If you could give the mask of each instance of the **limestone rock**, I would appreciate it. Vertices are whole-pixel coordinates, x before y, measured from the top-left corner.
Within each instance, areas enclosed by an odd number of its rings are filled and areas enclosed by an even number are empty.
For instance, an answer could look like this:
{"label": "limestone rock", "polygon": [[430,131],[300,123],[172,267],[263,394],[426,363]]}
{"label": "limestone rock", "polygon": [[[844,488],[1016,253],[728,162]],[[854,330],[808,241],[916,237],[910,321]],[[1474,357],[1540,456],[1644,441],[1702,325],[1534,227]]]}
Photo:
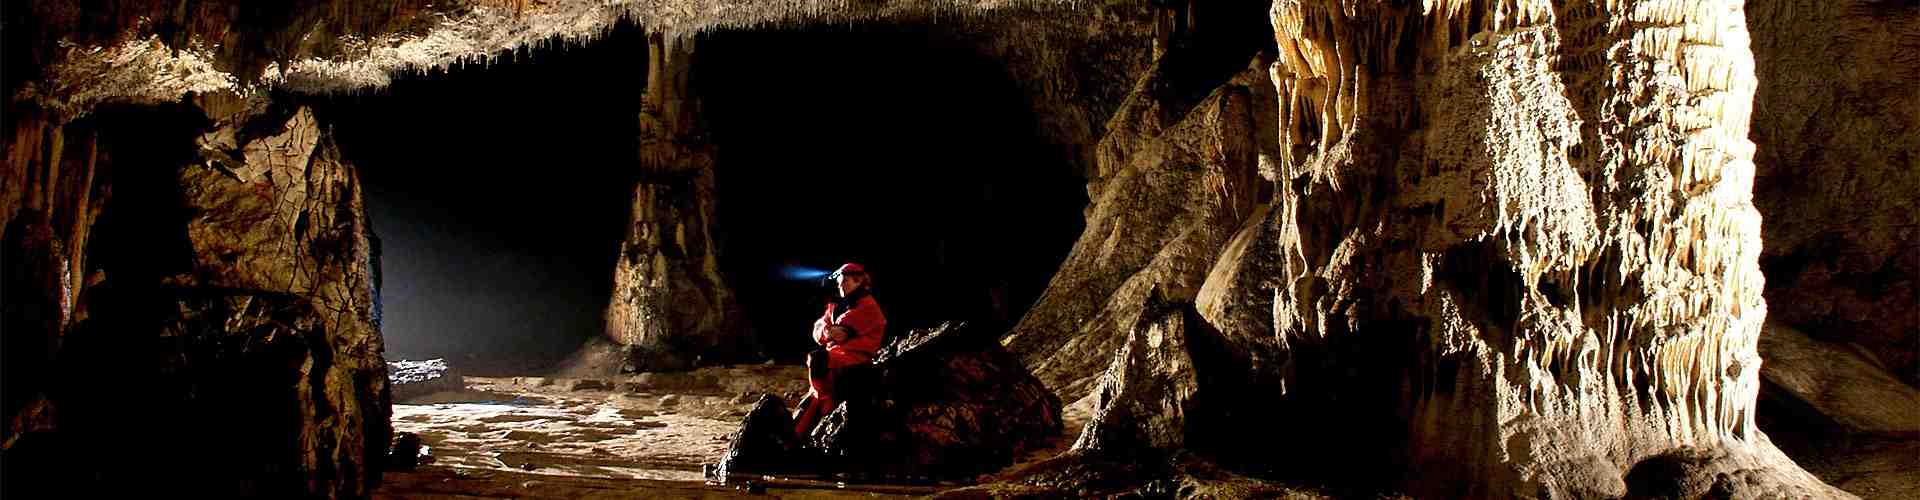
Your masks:
{"label": "limestone rock", "polygon": [[717,469],[722,473],[742,470],[785,473],[840,473],[875,478],[964,478],[1005,467],[1024,453],[1041,448],[1060,431],[1060,402],[1010,355],[996,346],[990,332],[952,321],[934,329],[913,331],[886,346],[871,365],[850,368],[836,379],[836,395],[843,400],[802,442],[789,443],[792,425],[786,414],[774,415],[771,406],[782,402],[768,394],[747,418]]}
{"label": "limestone rock", "polygon": [[[1920,241],[1914,192],[1920,188],[1920,74],[1904,69],[1920,64],[1920,11],[1910,3],[1861,1],[1835,3],[1794,0],[1751,0],[1745,4],[1759,84],[1754,103],[1752,139],[1757,145],[1754,202],[1765,221],[1761,267],[1767,276],[1768,325],[1758,344],[1762,354],[1761,425],[1796,461],[1835,485],[1869,498],[1899,498],[1919,495],[1920,472],[1888,463],[1913,460],[1914,438],[1892,438],[1883,432],[1907,428],[1920,410],[1912,400],[1913,386],[1920,384],[1920,317],[1912,309],[1919,301]],[[1833,72],[1837,60],[1847,71]]]}
{"label": "limestone rock", "polygon": [[1188,326],[1197,316],[1171,312],[1150,311],[1162,316],[1133,329],[1116,353],[1093,394],[1095,414],[1074,445],[1074,450],[1095,453],[1128,453],[1146,450],[1175,450],[1187,447],[1190,434],[1202,433],[1205,425],[1220,422],[1207,422],[1196,414],[1208,409],[1199,399],[1204,394],[1199,369],[1220,369],[1225,367],[1210,364],[1216,360],[1196,355]]}
{"label": "limestone rock", "polygon": [[1803,498],[1837,496],[1819,486],[1792,480],[1770,470],[1782,457],[1753,458],[1740,456],[1740,448],[1704,448],[1683,447],[1642,460],[1630,469],[1625,478],[1628,499],[1712,498],[1789,497]]}
{"label": "limestone rock", "polygon": [[1218,499],[1258,498],[1267,499],[1316,500],[1336,498],[1405,498],[1394,495],[1369,492],[1347,492],[1337,495],[1307,487],[1249,477],[1186,453],[1150,458],[1142,456],[1125,457],[1085,450],[1074,450],[1024,466],[997,477],[995,482],[943,492],[933,497],[939,499],[1040,499],[1063,498],[1173,498]]}
{"label": "limestone rock", "polygon": [[[1045,296],[1004,342],[1054,392],[1073,398],[1111,387],[1086,450],[1195,448],[1194,416],[1240,412],[1245,404],[1201,398],[1216,363],[1272,387],[1252,402],[1287,409],[1260,437],[1327,452],[1319,468],[1402,472],[1394,486],[1432,497],[1840,496],[1792,464],[1756,426],[1756,393],[1776,388],[1835,425],[1873,435],[1908,433],[1910,416],[1853,401],[1902,398],[1920,378],[1916,360],[1914,191],[1916,14],[1910,2],[1773,0],[1481,1],[1374,2],[1282,0],[1267,2],[1178,2],[1155,8],[1154,60],[1088,61],[1142,75],[1115,105],[1112,89],[1030,87],[1037,103],[1093,95],[1098,103],[1062,107],[1057,129],[1090,164],[1088,227]],[[62,1],[27,1],[8,30],[6,159],[0,166],[0,285],[5,289],[7,491],[27,477],[98,489],[170,481],[203,496],[362,496],[377,478],[389,393],[370,305],[364,218],[352,169],[341,163],[317,117],[296,106],[222,93],[264,82],[276,91],[325,92],[382,85],[390,72],[444,66],[550,40],[579,40],[623,17],[659,30],[641,140],[643,164],[603,346],[586,349],[596,370],[682,369],[700,353],[726,350],[731,301],[714,268],[710,159],[686,85],[686,35],[701,29],[803,20],[867,20],[1021,8],[1018,2],[803,3],[776,9],[685,9],[678,3],[545,2],[512,12],[453,3],[380,7],[354,0],[278,6],[243,27],[231,1],[130,4],[99,20]],[[187,454],[150,470],[99,470],[74,453],[125,445]],[[1037,486],[1054,492],[1164,494],[1170,471],[1120,468],[1110,472],[1159,474],[1148,486]],[[840,413],[839,438],[918,395]],[[109,135],[104,104],[137,104],[141,130]],[[1768,312],[1811,337],[1762,335]],[[124,418],[127,405],[153,409],[137,421]],[[1857,358],[1833,353],[1847,343],[1865,347]],[[1781,360],[1765,369],[1756,345]],[[1872,374],[1885,366],[1906,388]]]}
{"label": "limestone rock", "polygon": [[[1073,400],[1089,392],[1100,369],[1145,307],[1149,291],[1157,289],[1192,299],[1210,272],[1217,254],[1255,207],[1262,183],[1252,169],[1236,168],[1255,163],[1258,130],[1252,99],[1265,76],[1250,69],[1184,109],[1168,110],[1180,103],[1138,98],[1123,106],[1120,117],[1175,115],[1183,118],[1155,136],[1138,139],[1145,144],[1122,147],[1114,134],[1145,133],[1155,127],[1113,125],[1102,149],[1133,151],[1102,153],[1103,164],[1129,157],[1127,166],[1106,166],[1115,172],[1101,180],[1087,228],[1037,303],[1003,341],[1056,393]],[[1163,84],[1154,81],[1173,77],[1150,73],[1137,88],[1154,88]],[[1128,111],[1145,107],[1159,107],[1157,111]],[[1246,69],[1246,59],[1229,68]],[[1182,66],[1163,62],[1161,70]],[[1177,51],[1166,57],[1188,57]],[[1193,92],[1182,88],[1175,96]]]}
{"label": "limestone rock", "polygon": [[[1139,323],[1131,328],[1090,397],[1094,412],[1069,452],[1006,474],[1000,481],[1040,489],[1036,494],[1099,496],[1130,493],[1145,496],[1192,496],[1321,498],[1316,494],[1275,482],[1246,477],[1219,466],[1220,462],[1282,466],[1277,449],[1314,450],[1308,461],[1338,454],[1307,440],[1275,441],[1268,430],[1292,424],[1272,411],[1273,396],[1280,393],[1275,387],[1265,386],[1243,352],[1237,352],[1225,336],[1214,330],[1192,304],[1155,299],[1149,303]],[[1350,437],[1342,440],[1349,445],[1368,442]]]}
{"label": "limestone rock", "polygon": [[1920,468],[1911,467],[1915,456],[1920,456],[1920,393],[1887,372],[1856,346],[1815,339],[1789,326],[1769,321],[1758,346],[1765,361],[1760,372],[1764,383],[1758,401],[1758,424],[1779,447],[1810,472],[1840,488],[1868,499],[1910,498],[1920,493]]}
{"label": "limestone rock", "polygon": [[814,430],[811,441],[830,457],[835,457],[843,470],[898,477],[964,478],[1005,467],[1024,453],[1041,448],[1061,430],[1060,402],[1016,360],[993,342],[991,330],[950,321],[933,329],[915,330],[891,343],[878,354],[868,373],[849,372],[836,387],[843,402]]}
{"label": "limestone rock", "polygon": [[[1745,2],[1759,87],[1754,100],[1752,140],[1757,144],[1754,202],[1765,220],[1762,268],[1767,274],[1766,293],[1770,319],[1792,325],[1820,340],[1856,343],[1866,347],[1870,357],[1910,385],[1920,385],[1920,317],[1912,309],[1920,300],[1920,231],[1915,193],[1920,187],[1920,75],[1907,69],[1920,64],[1920,9],[1908,3],[1860,0],[1835,3],[1801,0],[1754,0]],[[1834,73],[1835,61],[1844,61],[1845,73]]]}
{"label": "limestone rock", "polygon": [[[1759,218],[1751,203],[1753,145],[1745,139],[1755,77],[1739,4],[1721,1],[1656,1],[1557,8],[1542,2],[1508,1],[1489,5],[1454,3],[1420,12],[1385,6],[1341,13],[1321,2],[1279,2],[1272,13],[1282,56],[1273,70],[1278,88],[1299,89],[1283,97],[1283,144],[1297,144],[1284,162],[1280,220],[1285,270],[1276,293],[1276,328],[1286,339],[1347,349],[1372,336],[1405,336],[1397,361],[1340,357],[1330,367],[1358,363],[1406,366],[1409,391],[1397,405],[1407,425],[1406,460],[1421,473],[1407,488],[1422,495],[1613,496],[1634,493],[1626,474],[1645,459],[1690,447],[1765,479],[1734,483],[1736,494],[1756,494],[1745,484],[1784,484],[1807,494],[1838,494],[1791,463],[1753,427],[1760,360],[1754,349],[1766,306],[1761,297]],[[1413,36],[1380,28],[1413,16],[1421,20]],[[1705,475],[1718,466],[1674,470]]]}
{"label": "limestone rock", "polygon": [[435,359],[412,361],[408,360],[388,361],[387,365],[393,402],[400,403],[439,392],[458,392],[466,389],[461,374],[443,359]]}
{"label": "limestone rock", "polygon": [[[148,103],[170,102],[192,91],[267,87],[316,94],[363,90],[389,85],[394,74],[492,62],[502,54],[543,44],[588,42],[624,21],[658,30],[692,34],[707,30],[848,22],[913,22],[972,25],[986,24],[978,18],[994,15],[999,23],[1045,24],[1053,37],[1103,37],[1115,31],[1088,26],[1085,5],[1063,2],[1010,2],[978,0],[931,3],[848,4],[837,0],[787,2],[702,0],[667,3],[567,0],[499,3],[345,0],[280,5],[236,16],[241,0],[198,2],[151,1],[117,6],[113,16],[90,16],[67,0],[31,0],[18,9],[21,70],[8,72],[5,89],[21,91],[6,97],[32,99],[84,112],[94,104],[133,101]],[[1110,57],[1135,57],[1151,48],[1130,40],[1138,51],[1098,54]],[[1087,91],[1055,88],[1046,92],[1070,94]],[[1122,4],[1117,10],[1138,11],[1138,6]],[[64,50],[58,43],[73,43],[76,50]]]}
{"label": "limestone rock", "polygon": [[740,429],[730,436],[729,448],[709,472],[708,481],[725,482],[734,475],[744,474],[786,472],[806,465],[797,454],[799,443],[793,433],[794,425],[785,401],[771,394],[763,396],[743,419]]}
{"label": "limestone rock", "polygon": [[55,370],[65,332],[86,315],[84,290],[102,279],[89,253],[92,231],[110,193],[103,165],[111,162],[111,147],[102,155],[101,132],[117,128],[98,119],[66,124],[51,112],[6,107],[12,134],[5,138],[5,155],[0,157],[0,298],[0,357],[0,393],[5,395],[0,420],[0,450],[10,449],[24,433],[51,428],[55,415],[47,394],[59,381]]}
{"label": "limestone rock", "polygon": [[[1091,146],[1099,142],[1112,115],[1130,93],[1130,86],[1149,68],[1156,40],[1156,23],[1151,21],[1161,11],[1148,2],[1110,2],[1094,4],[1033,5],[1040,10],[1030,15],[985,17],[979,25],[956,30],[937,30],[931,35],[953,38],[953,45],[975,47],[991,59],[1001,61],[1008,80],[1021,89],[1035,117],[1034,134],[1059,147],[1080,173],[1096,172]],[[937,22],[936,26],[952,24]]]}
{"label": "limestone rock", "polygon": [[605,391],[613,389],[614,385],[605,380],[597,379],[575,379],[568,386],[568,390],[573,391]]}
{"label": "limestone rock", "polygon": [[[1398,486],[1421,496],[1613,497],[1726,488],[1729,494],[1842,495],[1794,465],[1753,425],[1761,362],[1755,350],[1767,306],[1760,294],[1760,218],[1752,203],[1754,146],[1746,138],[1756,78],[1738,2],[1669,0],[1568,6],[1526,1],[1397,4],[1288,0],[1273,3],[1269,18],[1278,51],[1260,72],[1220,86],[1195,109],[1253,109],[1251,95],[1275,95],[1274,112],[1201,136],[1181,127],[1227,113],[1185,113],[1180,126],[1109,126],[1100,158],[1129,163],[1101,187],[1087,229],[1053,285],[1078,295],[1045,297],[1006,341],[1055,390],[1071,398],[1085,393],[1102,356],[1143,319],[1151,295],[1167,303],[1191,302],[1254,379],[1274,378],[1269,403],[1282,409],[1269,437],[1329,453],[1314,463],[1274,460],[1321,471],[1412,470]],[[1145,400],[1114,392],[1146,418],[1089,433],[1088,444],[1143,439],[1152,449],[1176,444],[1173,416],[1238,410],[1179,398],[1196,374],[1123,349],[1109,380],[1146,379]],[[1246,178],[1272,178],[1274,193],[1259,224],[1245,223],[1259,205],[1258,188],[1216,189],[1226,195],[1131,197],[1128,177],[1189,163],[1154,149],[1168,143],[1210,145],[1220,153],[1201,165],[1229,187]],[[1163,116],[1140,102],[1178,103],[1143,83],[1115,118]],[[1176,229],[1222,228],[1190,247],[1164,235],[1167,221]],[[1178,256],[1188,261],[1169,274],[1141,263]],[[1196,206],[1230,214],[1217,219],[1180,219]],[[1330,428],[1361,439],[1326,447]],[[1161,189],[1185,185],[1178,177],[1143,183]],[[1269,328],[1262,324],[1259,304],[1271,304]]]}
{"label": "limestone rock", "polygon": [[1759,343],[1759,350],[1765,360],[1761,370],[1762,379],[1778,391],[1766,391],[1770,396],[1792,398],[1798,404],[1805,404],[1839,426],[1843,432],[1903,435],[1920,438],[1920,392],[1891,376],[1883,369],[1864,358],[1863,353],[1811,338],[1806,334],[1787,326],[1770,322]]}
{"label": "limestone rock", "polygon": [[[389,445],[389,387],[379,332],[372,326],[370,264],[358,181],[308,109],[267,103],[238,104],[210,96],[172,115],[150,110],[129,117],[145,131],[173,128],[147,142],[130,133],[109,144],[120,195],[109,200],[94,235],[101,243],[92,249],[104,278],[83,290],[83,308],[62,340],[47,401],[58,412],[49,432],[26,437],[39,452],[6,456],[47,470],[8,479],[105,493],[163,483],[205,496],[355,497],[369,494]],[[128,468],[98,468],[98,449],[171,449],[168,459]],[[217,156],[194,151],[189,133],[215,137],[241,154]]]}
{"label": "limestone rock", "polygon": [[385,462],[386,470],[399,471],[408,471],[417,468],[422,462],[422,457],[428,457],[425,447],[417,434],[409,432],[396,433],[396,435]]}

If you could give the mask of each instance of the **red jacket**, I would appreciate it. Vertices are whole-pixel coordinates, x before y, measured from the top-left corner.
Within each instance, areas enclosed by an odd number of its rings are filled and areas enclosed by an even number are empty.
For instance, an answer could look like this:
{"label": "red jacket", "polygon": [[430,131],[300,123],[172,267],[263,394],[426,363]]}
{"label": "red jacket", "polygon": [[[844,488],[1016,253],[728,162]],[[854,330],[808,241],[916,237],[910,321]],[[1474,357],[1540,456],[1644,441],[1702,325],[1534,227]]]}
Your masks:
{"label": "red jacket", "polygon": [[[816,321],[813,331],[813,339],[829,351],[834,368],[870,360],[881,347],[887,321],[879,306],[864,287],[849,295],[830,302],[821,318]],[[834,342],[829,335],[829,326],[842,326],[852,330],[852,335],[843,342]]]}

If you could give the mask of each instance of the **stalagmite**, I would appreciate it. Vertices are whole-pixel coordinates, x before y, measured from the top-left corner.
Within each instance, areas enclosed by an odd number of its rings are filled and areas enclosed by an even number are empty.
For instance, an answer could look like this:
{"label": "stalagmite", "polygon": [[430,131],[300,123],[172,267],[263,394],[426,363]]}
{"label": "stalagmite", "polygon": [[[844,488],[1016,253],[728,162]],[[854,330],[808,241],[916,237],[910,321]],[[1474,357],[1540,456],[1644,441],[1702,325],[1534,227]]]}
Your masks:
{"label": "stalagmite", "polygon": [[649,35],[647,60],[648,86],[643,96],[638,157],[641,182],[635,187],[630,228],[614,268],[614,293],[606,312],[606,340],[618,347],[597,343],[586,345],[562,370],[579,375],[692,368],[703,356],[718,361],[739,356],[743,341],[738,306],[719,271],[712,232],[714,208],[713,149],[706,141],[698,112],[699,102],[690,91],[688,76],[693,62],[694,40],[689,34],[657,33]]}

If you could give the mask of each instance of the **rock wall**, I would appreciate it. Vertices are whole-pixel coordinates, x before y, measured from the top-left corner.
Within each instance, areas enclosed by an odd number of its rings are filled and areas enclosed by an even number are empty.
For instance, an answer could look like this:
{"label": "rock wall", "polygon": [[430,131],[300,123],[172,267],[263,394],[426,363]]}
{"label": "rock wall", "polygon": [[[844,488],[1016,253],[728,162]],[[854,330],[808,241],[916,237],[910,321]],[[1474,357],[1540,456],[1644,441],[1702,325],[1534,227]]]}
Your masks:
{"label": "rock wall", "polygon": [[1759,81],[1751,137],[1757,145],[1755,203],[1765,221],[1761,267],[1767,278],[1768,323],[1758,347],[1763,358],[1759,424],[1797,462],[1834,485],[1869,498],[1902,498],[1916,495],[1920,472],[1890,464],[1909,460],[1920,447],[1914,415],[1920,413],[1920,357],[1920,314],[1916,314],[1915,276],[1920,267],[1920,210],[1912,194],[1920,185],[1920,126],[1920,74],[1905,69],[1920,64],[1920,9],[1910,2],[1849,2],[1751,1],[1745,6]]}
{"label": "rock wall", "polygon": [[[68,280],[75,300],[61,307],[63,329],[56,329],[32,392],[42,395],[35,408],[15,415],[6,450],[10,492],[34,492],[54,484],[64,491],[133,493],[161,483],[212,496],[353,497],[368,495],[379,474],[372,459],[385,454],[389,397],[380,335],[371,322],[371,267],[358,182],[310,111],[304,108],[227,94],[200,96],[187,104],[111,113],[67,129],[91,129],[88,160],[100,180],[96,190],[112,192],[87,233],[86,278]],[[110,450],[165,450],[166,456],[118,467],[102,466],[100,455]]]}
{"label": "rock wall", "polygon": [[0,356],[4,356],[0,386],[4,387],[4,434],[0,434],[0,449],[10,448],[23,433],[49,427],[53,417],[46,397],[49,386],[58,380],[53,370],[65,331],[76,321],[80,292],[87,281],[90,268],[86,250],[92,227],[102,211],[108,193],[99,177],[99,127],[69,127],[40,112],[18,117],[0,173],[5,186],[0,192],[0,252],[0,329]]}
{"label": "rock wall", "polygon": [[[1263,405],[1280,408],[1270,440],[1327,452],[1309,460],[1267,459],[1303,471],[1405,470],[1398,487],[1419,496],[1621,497],[1727,493],[1844,496],[1792,464],[1754,425],[1760,359],[1755,348],[1765,316],[1759,214],[1753,206],[1754,146],[1747,138],[1756,77],[1739,2],[1666,0],[1555,5],[1527,1],[1392,3],[1280,0],[1269,12],[1276,56],[1264,74],[1249,74],[1218,88],[1195,110],[1260,108],[1249,97],[1274,88],[1273,112],[1197,141],[1184,125],[1207,119],[1147,78],[1129,99],[1155,101],[1170,119],[1138,120],[1140,106],[1122,107],[1101,142],[1101,169],[1120,173],[1106,181],[1089,226],[1046,298],[1006,340],[1066,400],[1088,395],[1103,363],[1085,361],[1100,351],[1138,357],[1139,336],[1176,327],[1140,319],[1149,297],[1194,302],[1209,328],[1184,327],[1184,338],[1226,338],[1214,353],[1246,361],[1256,380],[1272,380],[1264,401],[1200,403],[1182,412],[1223,412]],[[1112,376],[1131,362],[1114,361],[1087,436],[1154,436],[1154,448],[1234,438],[1154,417],[1139,431],[1141,419],[1107,418],[1112,384],[1140,379],[1176,385],[1141,394],[1192,391],[1205,383],[1173,365],[1145,365],[1160,376]],[[1176,156],[1153,153],[1161,142],[1213,144],[1223,153],[1204,170],[1226,181],[1209,196],[1175,192],[1129,197],[1129,176],[1182,164]],[[1234,181],[1257,174],[1273,182],[1273,195],[1243,202]],[[1208,184],[1174,179],[1142,183],[1160,189]],[[1214,219],[1179,218],[1215,207],[1233,215]]]}
{"label": "rock wall", "polygon": [[1916,313],[1916,276],[1920,276],[1920,214],[1914,193],[1920,189],[1920,75],[1910,69],[1920,65],[1920,9],[1910,2],[1874,1],[1822,2],[1788,0],[1754,0],[1746,4],[1759,85],[1754,107],[1752,139],[1758,146],[1754,201],[1765,220],[1762,268],[1768,276],[1766,294],[1771,318],[1798,327],[1817,339],[1859,345],[1869,358],[1909,384],[1920,384],[1920,313]]}
{"label": "rock wall", "polygon": [[1085,176],[1095,170],[1093,147],[1104,134],[1107,121],[1130,93],[1131,86],[1147,69],[1159,47],[1170,34],[1156,31],[1157,21],[1169,11],[1148,2],[1113,2],[1043,7],[1031,15],[989,16],[968,24],[937,23],[927,27],[930,35],[949,43],[975,48],[986,56],[1002,62],[1007,79],[1020,88],[1035,116],[1032,133],[1059,148],[1061,154]]}
{"label": "rock wall", "polygon": [[1789,326],[1769,321],[1758,345],[1765,362],[1761,373],[1763,384],[1758,403],[1758,425],[1793,461],[1835,486],[1869,499],[1910,498],[1920,494],[1920,469],[1909,466],[1920,453],[1920,414],[1920,392],[1886,371],[1871,358],[1851,346],[1816,339]]}
{"label": "rock wall", "polygon": [[[1263,78],[1245,78],[1250,62],[1262,42],[1232,35],[1247,32],[1222,29],[1221,36],[1178,33],[1179,45],[1171,48],[1146,71],[1106,125],[1106,133],[1094,149],[1096,168],[1088,179],[1092,203],[1088,210],[1087,227],[1043,295],[1003,341],[1051,388],[1068,402],[1085,396],[1119,340],[1137,322],[1149,297],[1161,288],[1191,297],[1200,287],[1220,249],[1256,208],[1262,193],[1268,190],[1249,166],[1257,161],[1257,116],[1262,105],[1255,95],[1272,95]],[[1246,11],[1223,10],[1217,14],[1222,20],[1259,19]]]}

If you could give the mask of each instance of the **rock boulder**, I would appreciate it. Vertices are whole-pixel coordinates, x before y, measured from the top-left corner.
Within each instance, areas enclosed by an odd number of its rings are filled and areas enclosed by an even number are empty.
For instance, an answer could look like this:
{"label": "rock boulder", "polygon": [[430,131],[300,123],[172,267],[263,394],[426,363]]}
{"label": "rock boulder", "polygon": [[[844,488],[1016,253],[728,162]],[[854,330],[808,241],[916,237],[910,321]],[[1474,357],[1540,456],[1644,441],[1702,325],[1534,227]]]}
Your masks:
{"label": "rock boulder", "polygon": [[[792,426],[786,414],[771,410],[785,407],[777,397],[765,396],[750,414],[717,469],[722,472],[798,473],[819,472],[894,479],[960,478],[1004,468],[1022,454],[1044,447],[1061,430],[1060,401],[1013,357],[997,345],[989,331],[951,321],[936,328],[913,331],[884,347],[872,364],[851,369],[839,378],[841,403],[801,442],[786,442],[783,430]],[[783,461],[762,458],[784,453]]]}
{"label": "rock boulder", "polygon": [[442,358],[425,360],[409,360],[387,361],[394,402],[402,402],[439,392],[457,392],[465,389],[461,374]]}

